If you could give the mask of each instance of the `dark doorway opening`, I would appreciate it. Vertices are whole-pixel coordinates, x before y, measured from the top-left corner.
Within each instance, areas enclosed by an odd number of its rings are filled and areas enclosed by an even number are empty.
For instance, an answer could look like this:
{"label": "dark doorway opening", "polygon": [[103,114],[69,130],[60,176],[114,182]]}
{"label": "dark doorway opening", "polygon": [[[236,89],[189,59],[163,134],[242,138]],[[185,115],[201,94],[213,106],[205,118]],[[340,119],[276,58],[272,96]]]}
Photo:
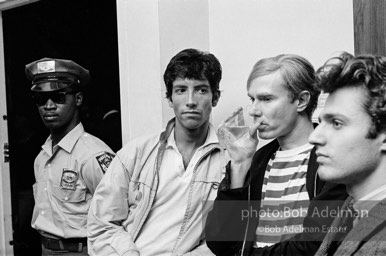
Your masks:
{"label": "dark doorway opening", "polygon": [[6,81],[8,121],[9,127],[11,186],[14,239],[13,242],[15,255],[40,255],[40,238],[36,231],[29,227],[32,215],[33,197],[32,186],[35,182],[33,166],[33,162],[49,133],[43,125],[36,107],[31,100],[29,92],[31,85],[29,80],[25,77],[24,68],[26,64],[45,57],[70,59],[90,70],[91,81],[85,91],[85,98],[82,121],[87,131],[103,140],[115,150],[121,147],[120,115],[114,134],[106,134],[105,129],[112,128],[113,123],[104,124],[103,119],[106,113],[120,111],[117,29],[116,8],[116,1],[70,0],[44,0],[3,12],[3,23]]}

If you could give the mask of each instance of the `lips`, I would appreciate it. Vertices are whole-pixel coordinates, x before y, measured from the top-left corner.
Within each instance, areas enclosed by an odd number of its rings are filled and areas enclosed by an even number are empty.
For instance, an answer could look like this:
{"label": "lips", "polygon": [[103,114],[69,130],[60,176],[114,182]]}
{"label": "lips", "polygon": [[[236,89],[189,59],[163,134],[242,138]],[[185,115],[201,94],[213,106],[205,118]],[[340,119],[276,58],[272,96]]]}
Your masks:
{"label": "lips", "polygon": [[321,164],[321,163],[325,162],[328,157],[328,156],[324,154],[317,151],[315,153],[317,157],[317,162]]}
{"label": "lips", "polygon": [[319,152],[320,151],[317,151],[315,152],[316,156],[320,157],[319,156],[323,157],[327,157],[328,156],[324,154]]}
{"label": "lips", "polygon": [[181,114],[188,115],[200,115],[200,112],[196,111],[185,111]]}
{"label": "lips", "polygon": [[265,128],[263,127],[269,126],[264,122],[262,121],[260,117],[255,117],[253,118],[253,122],[256,126],[257,123],[261,123],[258,125],[258,129]]}
{"label": "lips", "polygon": [[47,113],[43,115],[44,120],[51,121],[57,119],[58,115],[53,113]]}
{"label": "lips", "polygon": [[258,130],[262,130],[268,126],[267,124],[261,123],[257,128]]}

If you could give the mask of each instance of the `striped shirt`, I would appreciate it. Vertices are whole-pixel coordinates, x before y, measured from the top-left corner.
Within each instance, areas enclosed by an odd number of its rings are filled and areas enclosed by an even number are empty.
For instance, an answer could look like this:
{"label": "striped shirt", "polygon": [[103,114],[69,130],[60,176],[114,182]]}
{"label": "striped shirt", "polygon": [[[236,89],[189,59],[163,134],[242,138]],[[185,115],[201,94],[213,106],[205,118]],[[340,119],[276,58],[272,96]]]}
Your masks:
{"label": "striped shirt", "polygon": [[260,204],[259,219],[259,223],[256,231],[254,247],[262,247],[271,245],[287,239],[303,231],[303,222],[304,218],[307,214],[309,201],[309,196],[306,187],[306,176],[309,158],[313,146],[309,143],[300,147],[284,151],[277,151],[271,158],[267,166],[264,178],[262,190],[262,199]]}

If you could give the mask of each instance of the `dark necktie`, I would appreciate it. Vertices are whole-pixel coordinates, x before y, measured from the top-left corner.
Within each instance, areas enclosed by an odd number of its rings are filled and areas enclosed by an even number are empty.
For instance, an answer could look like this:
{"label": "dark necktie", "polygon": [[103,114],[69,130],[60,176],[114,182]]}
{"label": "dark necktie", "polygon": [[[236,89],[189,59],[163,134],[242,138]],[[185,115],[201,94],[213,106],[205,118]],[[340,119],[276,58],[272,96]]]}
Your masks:
{"label": "dark necktie", "polygon": [[353,202],[350,202],[347,207],[346,209],[341,212],[342,216],[342,220],[339,226],[344,232],[343,231],[338,233],[335,237],[334,241],[331,242],[330,246],[327,251],[327,255],[334,255],[334,254],[339,246],[342,242],[343,240],[353,227],[353,223],[356,217],[357,219],[358,215],[358,212],[354,209],[353,204]]}

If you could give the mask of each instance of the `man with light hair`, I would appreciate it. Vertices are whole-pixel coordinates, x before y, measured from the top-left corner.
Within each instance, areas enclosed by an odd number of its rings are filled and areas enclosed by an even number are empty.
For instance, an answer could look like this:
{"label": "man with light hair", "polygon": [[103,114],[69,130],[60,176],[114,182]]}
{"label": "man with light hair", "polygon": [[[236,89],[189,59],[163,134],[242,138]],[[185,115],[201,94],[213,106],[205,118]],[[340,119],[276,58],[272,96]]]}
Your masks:
{"label": "man with light hair", "polygon": [[[315,72],[310,62],[299,55],[282,54],[277,56],[261,59],[254,65],[247,82],[247,89],[251,102],[249,113],[255,121],[244,136],[235,139],[225,144],[232,161],[227,167],[226,176],[222,182],[212,211],[209,215],[206,228],[207,244],[216,255],[233,255],[237,253],[244,255],[312,255],[320,245],[325,233],[317,231],[324,225],[329,225],[333,218],[329,217],[318,220],[312,218],[311,213],[322,206],[321,201],[346,199],[344,186],[323,182],[317,175],[318,166],[313,146],[307,141],[314,128],[311,117],[316,106],[319,91],[314,88]],[[273,141],[255,152],[258,142],[257,133],[259,138]],[[329,202],[329,210],[334,210],[340,202]]]}

